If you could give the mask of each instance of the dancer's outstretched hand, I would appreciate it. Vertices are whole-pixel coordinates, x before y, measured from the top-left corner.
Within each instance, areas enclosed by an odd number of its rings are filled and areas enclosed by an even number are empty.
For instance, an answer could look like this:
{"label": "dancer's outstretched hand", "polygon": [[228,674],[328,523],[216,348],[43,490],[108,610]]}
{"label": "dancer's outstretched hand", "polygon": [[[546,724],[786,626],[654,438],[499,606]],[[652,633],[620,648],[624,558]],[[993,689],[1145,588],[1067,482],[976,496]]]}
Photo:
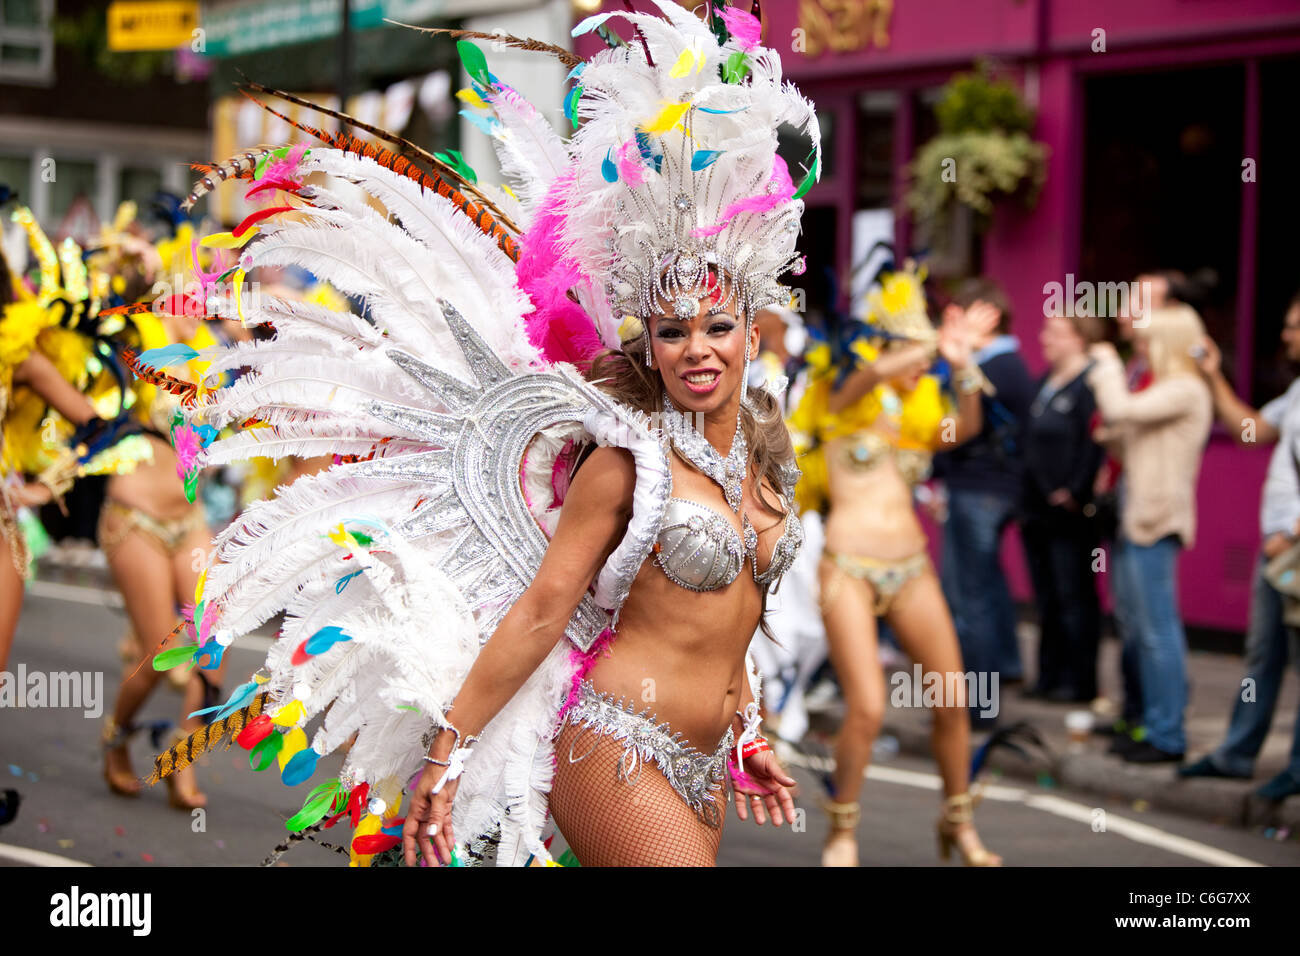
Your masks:
{"label": "dancer's outstretched hand", "polygon": [[798,783],[784,771],[774,753],[769,750],[760,752],[745,760],[743,778],[732,777],[737,815],[742,821],[748,819],[749,810],[752,809],[756,825],[763,825],[770,814],[774,826],[780,826],[786,820],[793,822],[795,810],[791,791]]}
{"label": "dancer's outstretched hand", "polygon": [[452,806],[459,779],[451,780],[436,796],[430,793],[448,768],[428,763],[411,795],[402,835],[404,857],[407,866],[417,866],[416,855],[417,848],[429,865],[451,863],[451,852],[455,842],[452,827]]}

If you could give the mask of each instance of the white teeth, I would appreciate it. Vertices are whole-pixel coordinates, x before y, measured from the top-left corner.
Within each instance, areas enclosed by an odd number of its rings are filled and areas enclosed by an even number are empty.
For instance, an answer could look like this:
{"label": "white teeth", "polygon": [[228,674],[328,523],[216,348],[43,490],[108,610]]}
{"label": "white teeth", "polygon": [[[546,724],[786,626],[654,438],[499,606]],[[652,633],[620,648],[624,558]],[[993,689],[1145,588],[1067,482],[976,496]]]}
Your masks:
{"label": "white teeth", "polygon": [[712,383],[717,377],[716,373],[702,373],[704,374],[688,375],[685,378],[688,383],[702,385]]}

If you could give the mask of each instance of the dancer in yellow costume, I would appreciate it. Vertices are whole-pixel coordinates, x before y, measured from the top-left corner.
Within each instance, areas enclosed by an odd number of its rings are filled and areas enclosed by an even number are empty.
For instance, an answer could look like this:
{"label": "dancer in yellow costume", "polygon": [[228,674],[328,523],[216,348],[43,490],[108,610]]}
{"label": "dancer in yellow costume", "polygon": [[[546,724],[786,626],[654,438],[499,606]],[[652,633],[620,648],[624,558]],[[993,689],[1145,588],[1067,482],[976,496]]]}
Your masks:
{"label": "dancer in yellow costume", "polygon": [[[0,671],[6,670],[23,598],[23,582],[30,558],[16,517],[19,507],[39,507],[62,495],[70,486],[75,473],[75,458],[65,444],[76,428],[85,428],[98,418],[92,405],[71,382],[87,350],[60,336],[59,323],[80,306],[85,276],[76,244],[57,251],[25,207],[18,207],[11,218],[25,230],[39,269],[38,287],[32,292],[0,255],[0,519]],[[63,430],[46,427],[56,419],[67,424]]]}
{"label": "dancer in yellow costume", "polygon": [[[986,385],[971,357],[963,324],[955,323],[936,333],[929,320],[920,278],[910,270],[884,275],[880,288],[872,292],[866,326],[836,362],[825,344],[809,354],[814,376],[790,423],[804,476],[797,492],[800,506],[825,511],[825,545],[819,573],[821,604],[831,657],[845,695],[846,713],[836,745],[833,799],[826,804],[832,829],[823,853],[824,866],[856,866],[858,858],[856,833],[863,776],[884,717],[886,694],[878,652],[876,618],[884,617],[908,654],[926,673],[961,674],[963,667],[955,629],[927,553],[927,538],[914,509],[913,491],[928,476],[932,453],[978,433],[981,420],[979,393]],[[937,834],[944,859],[955,845],[967,865],[1000,865],[1000,858],[984,849],[971,821],[973,802],[969,792],[969,725],[962,681],[944,681],[958,692],[934,709],[932,744],[946,796]],[[949,363],[957,397],[955,404],[929,369],[937,351]]]}

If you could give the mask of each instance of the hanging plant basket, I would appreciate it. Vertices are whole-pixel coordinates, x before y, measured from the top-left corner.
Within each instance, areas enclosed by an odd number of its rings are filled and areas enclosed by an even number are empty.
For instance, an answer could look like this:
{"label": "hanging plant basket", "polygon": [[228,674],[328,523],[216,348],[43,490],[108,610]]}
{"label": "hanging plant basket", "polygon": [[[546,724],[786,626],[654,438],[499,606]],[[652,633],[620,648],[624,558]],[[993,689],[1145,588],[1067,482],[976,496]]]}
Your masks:
{"label": "hanging plant basket", "polygon": [[951,234],[952,223],[960,206],[970,210],[975,229],[981,232],[990,227],[997,203],[1013,198],[1032,208],[1045,179],[1048,147],[1029,136],[1035,118],[1016,88],[1005,80],[994,79],[984,65],[972,73],[958,75],[947,84],[936,110],[941,132],[921,147],[908,169],[911,181],[905,202],[915,215],[919,231],[930,242],[941,246]]}

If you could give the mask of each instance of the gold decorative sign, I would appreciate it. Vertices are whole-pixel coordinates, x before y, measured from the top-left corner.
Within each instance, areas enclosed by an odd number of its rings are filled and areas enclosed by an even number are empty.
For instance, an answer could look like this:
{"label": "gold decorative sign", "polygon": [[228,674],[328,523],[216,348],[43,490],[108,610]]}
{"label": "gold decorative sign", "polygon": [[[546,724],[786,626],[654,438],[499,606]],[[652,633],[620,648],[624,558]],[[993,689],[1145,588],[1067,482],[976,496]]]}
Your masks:
{"label": "gold decorative sign", "polygon": [[800,0],[799,21],[795,49],[810,58],[818,57],[828,50],[838,53],[853,52],[869,47],[888,48],[890,40],[889,29],[895,0]]}
{"label": "gold decorative sign", "polygon": [[108,47],[111,51],[167,50],[190,44],[195,30],[199,27],[200,13],[198,0],[145,0],[145,2],[113,2],[108,6],[107,17]]}

